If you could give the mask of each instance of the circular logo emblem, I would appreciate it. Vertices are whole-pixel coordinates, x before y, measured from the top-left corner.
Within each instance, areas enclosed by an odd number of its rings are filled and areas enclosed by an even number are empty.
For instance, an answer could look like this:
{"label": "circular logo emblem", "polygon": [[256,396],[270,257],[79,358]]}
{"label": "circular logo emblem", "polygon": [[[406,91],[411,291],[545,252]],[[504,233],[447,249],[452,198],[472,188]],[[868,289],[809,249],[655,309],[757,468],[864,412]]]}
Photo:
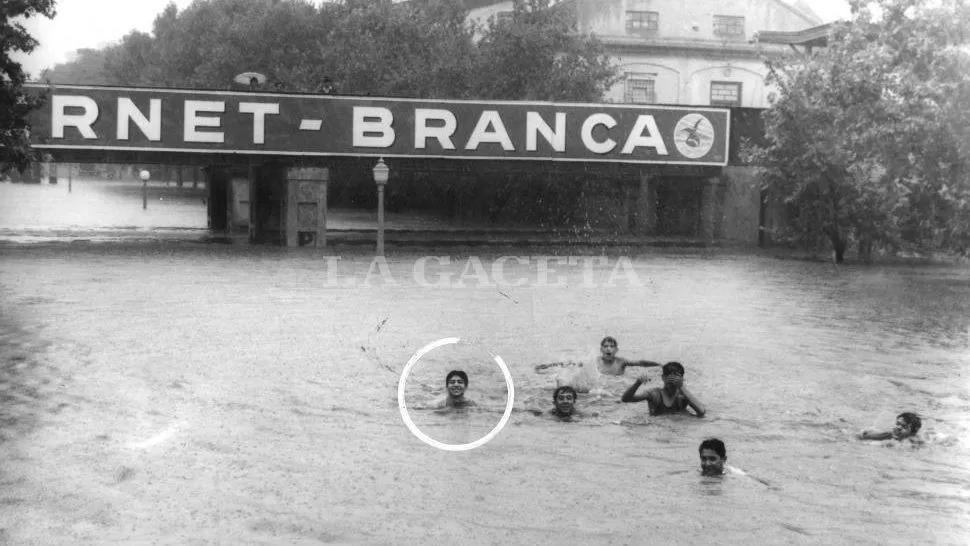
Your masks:
{"label": "circular logo emblem", "polygon": [[683,116],[676,125],[674,131],[674,140],[677,150],[684,156],[691,159],[699,159],[709,152],[714,142],[714,128],[710,121],[701,114],[693,113]]}

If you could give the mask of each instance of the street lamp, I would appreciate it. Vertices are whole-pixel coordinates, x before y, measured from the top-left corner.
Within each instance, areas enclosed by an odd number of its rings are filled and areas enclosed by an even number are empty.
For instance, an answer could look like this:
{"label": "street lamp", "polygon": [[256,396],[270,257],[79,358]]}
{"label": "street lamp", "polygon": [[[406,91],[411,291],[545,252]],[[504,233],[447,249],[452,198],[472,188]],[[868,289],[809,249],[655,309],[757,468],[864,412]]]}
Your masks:
{"label": "street lamp", "polygon": [[380,257],[384,255],[384,189],[389,177],[389,168],[384,162],[381,157],[373,169],[374,178],[378,191],[378,226],[377,253]]}
{"label": "street lamp", "polygon": [[139,174],[140,178],[143,183],[143,210],[147,210],[147,184],[150,178],[150,172],[147,170],[141,170]]}

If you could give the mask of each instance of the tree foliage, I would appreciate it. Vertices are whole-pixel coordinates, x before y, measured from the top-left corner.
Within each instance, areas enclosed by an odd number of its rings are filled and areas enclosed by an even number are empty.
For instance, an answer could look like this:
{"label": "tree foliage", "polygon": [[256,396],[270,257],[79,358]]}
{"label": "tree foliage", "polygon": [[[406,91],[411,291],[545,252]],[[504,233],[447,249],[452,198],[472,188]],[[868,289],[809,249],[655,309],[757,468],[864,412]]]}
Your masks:
{"label": "tree foliage", "polygon": [[765,115],[767,144],[755,150],[754,159],[760,164],[768,193],[786,204],[792,216],[790,229],[801,239],[828,238],[839,262],[849,244],[858,243],[861,256],[867,258],[874,245],[888,249],[914,247],[967,251],[970,240],[970,70],[970,11],[964,0],[879,0],[872,2],[852,1],[853,20],[835,25],[827,47],[816,53],[769,63],[769,81],[778,91]]}
{"label": "tree foliage", "polygon": [[616,81],[616,71],[604,53],[602,46],[594,37],[578,35],[576,26],[577,18],[574,2],[562,2],[550,7],[550,0],[524,0],[515,3],[513,15],[510,20],[498,21],[486,29],[478,47],[479,54],[475,85],[481,98],[492,99],[561,100],[594,101],[601,99],[606,90]]}
{"label": "tree foliage", "polygon": [[461,0],[415,0],[394,3],[388,0],[349,0],[319,4],[303,0],[196,0],[181,12],[171,3],[156,18],[151,35],[134,31],[104,52],[104,74],[113,84],[226,89],[235,74],[251,70],[269,75],[271,88],[320,93],[330,84],[341,94],[432,98],[572,100],[597,100],[614,80],[615,72],[596,40],[576,34],[570,1],[550,7],[547,0],[526,0],[518,4],[512,21],[475,28],[466,20],[467,10]]}
{"label": "tree foliage", "polygon": [[27,31],[21,22],[25,19],[38,16],[53,17],[55,13],[54,0],[4,0],[0,5],[0,174],[4,174],[12,168],[16,168],[22,173],[29,164],[31,155],[29,141],[27,116],[30,111],[39,107],[44,103],[45,97],[25,94],[22,87],[26,79],[26,75],[20,63],[14,61],[11,57],[11,53],[29,53],[37,47],[38,43]]}
{"label": "tree foliage", "polygon": [[51,68],[42,71],[39,78],[41,81],[55,83],[70,83],[82,81],[88,84],[97,85],[108,84],[109,80],[104,71],[106,59],[106,51],[101,49],[82,48],[76,51],[74,56],[70,61],[58,64]]}

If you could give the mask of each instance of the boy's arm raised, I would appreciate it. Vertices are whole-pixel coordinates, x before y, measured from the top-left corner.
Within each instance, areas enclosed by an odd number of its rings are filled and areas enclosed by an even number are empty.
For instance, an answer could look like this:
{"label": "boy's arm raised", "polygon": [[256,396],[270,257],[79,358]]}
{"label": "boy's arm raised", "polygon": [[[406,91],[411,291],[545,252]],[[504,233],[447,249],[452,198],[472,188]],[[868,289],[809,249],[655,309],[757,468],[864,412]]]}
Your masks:
{"label": "boy's arm raised", "polygon": [[662,364],[655,362],[647,360],[638,360],[636,361],[627,361],[626,366],[650,367],[661,367]]}
{"label": "boy's arm raised", "polygon": [[893,438],[892,433],[887,431],[883,432],[869,430],[865,430],[858,435],[858,439],[863,440],[888,440]]}
{"label": "boy's arm raised", "polygon": [[684,396],[689,404],[694,410],[698,417],[703,417],[706,412],[704,406],[687,390],[682,386],[680,389],[680,391]]}
{"label": "boy's arm raised", "polygon": [[621,402],[638,402],[649,399],[649,392],[638,396],[636,393],[640,386],[646,382],[645,378],[640,377],[624,392],[621,398]]}
{"label": "boy's arm raised", "polygon": [[561,362],[551,362],[553,363],[540,364],[536,365],[533,369],[537,372],[550,368],[557,367],[564,367],[572,365],[571,363]]}

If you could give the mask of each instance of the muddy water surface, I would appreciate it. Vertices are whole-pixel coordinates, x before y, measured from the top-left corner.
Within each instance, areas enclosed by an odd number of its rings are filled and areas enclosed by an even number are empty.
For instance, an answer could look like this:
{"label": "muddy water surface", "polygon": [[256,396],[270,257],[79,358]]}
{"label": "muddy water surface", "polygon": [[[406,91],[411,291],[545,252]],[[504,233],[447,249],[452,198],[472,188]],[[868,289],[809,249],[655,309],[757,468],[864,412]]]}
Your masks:
{"label": "muddy water surface", "polygon": [[[3,361],[0,460],[0,537],[16,544],[191,543],[540,544],[566,538],[581,544],[699,543],[714,536],[729,544],[965,544],[970,536],[970,393],[970,272],[959,266],[845,267],[744,256],[662,253],[628,256],[639,286],[627,274],[608,285],[619,255],[590,269],[557,266],[562,286],[540,286],[537,261],[507,262],[502,274],[520,286],[496,285],[490,265],[498,255],[477,254],[488,273],[457,286],[428,286],[413,279],[415,254],[390,254],[387,271],[396,284],[365,280],[371,260],[344,254],[332,276],[353,286],[327,282],[327,262],[318,254],[232,246],[75,244],[0,247]],[[632,376],[604,381],[602,398],[581,397],[579,406],[599,416],[564,425],[527,411],[551,407],[551,376],[533,373],[535,363],[566,359],[590,362],[603,335],[617,336],[623,356],[685,363],[689,388],[709,407],[707,418],[649,418],[643,405],[615,403]],[[469,372],[477,409],[457,415],[411,410],[420,429],[448,444],[472,441],[495,426],[506,404],[505,381],[489,355],[502,355],[515,378],[516,410],[502,432],[482,448],[458,453],[432,449],[413,436],[403,424],[396,399],[400,373],[411,354],[431,341],[455,335],[467,343],[428,354],[406,383],[408,404],[417,406],[443,394],[443,373],[457,366]],[[863,427],[890,427],[896,412],[919,411],[929,442],[922,448],[859,442],[852,436]],[[710,435],[726,440],[729,463],[753,475],[703,480],[698,474],[697,444]],[[428,277],[467,272],[467,253],[452,252],[452,266],[428,266]]]}

